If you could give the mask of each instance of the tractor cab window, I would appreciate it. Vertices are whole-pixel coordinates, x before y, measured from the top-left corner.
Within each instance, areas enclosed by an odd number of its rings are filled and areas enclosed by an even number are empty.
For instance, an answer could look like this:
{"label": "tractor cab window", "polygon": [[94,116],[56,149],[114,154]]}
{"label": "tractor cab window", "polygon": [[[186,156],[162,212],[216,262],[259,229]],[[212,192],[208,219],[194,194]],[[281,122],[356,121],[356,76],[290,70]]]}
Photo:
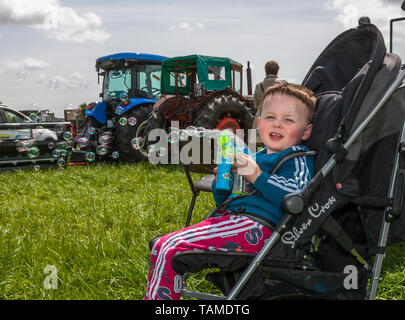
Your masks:
{"label": "tractor cab window", "polygon": [[241,79],[241,72],[237,70],[235,70],[233,71],[234,75],[233,78],[234,80],[233,87],[236,92],[240,94],[242,94]]}
{"label": "tractor cab window", "polygon": [[225,80],[225,67],[223,66],[208,66],[208,80]]}
{"label": "tractor cab window", "polygon": [[162,86],[162,91],[166,94],[179,94],[189,96],[193,87],[196,82],[196,76],[195,71],[191,68],[175,70],[167,68],[168,69],[163,69],[162,75],[162,79],[161,83],[163,87]]}
{"label": "tractor cab window", "polygon": [[187,86],[187,72],[170,72],[170,86],[175,87],[176,87],[176,78],[177,80],[177,87],[180,88],[186,88]]}
{"label": "tractor cab window", "polygon": [[161,93],[161,88],[160,90],[161,85],[160,81],[161,77],[161,65],[144,65],[146,66],[139,67],[137,75],[137,86],[138,91],[136,96],[141,96],[146,98],[157,99],[160,97]]}
{"label": "tractor cab window", "polygon": [[131,88],[131,68],[125,68],[123,69],[119,69],[109,70],[106,74],[104,81],[104,97],[107,99],[119,98],[122,93],[126,93],[128,95]]}

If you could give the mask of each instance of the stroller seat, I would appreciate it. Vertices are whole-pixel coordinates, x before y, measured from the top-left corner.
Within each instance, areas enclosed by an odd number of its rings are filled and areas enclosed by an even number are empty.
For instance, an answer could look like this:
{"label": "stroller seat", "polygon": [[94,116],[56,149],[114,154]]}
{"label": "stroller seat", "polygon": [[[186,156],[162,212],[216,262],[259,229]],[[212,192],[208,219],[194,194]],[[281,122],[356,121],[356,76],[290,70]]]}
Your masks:
{"label": "stroller seat", "polygon": [[210,192],[212,191],[212,183],[215,178],[215,175],[209,175],[201,178],[201,179],[194,183],[194,189],[199,191]]}

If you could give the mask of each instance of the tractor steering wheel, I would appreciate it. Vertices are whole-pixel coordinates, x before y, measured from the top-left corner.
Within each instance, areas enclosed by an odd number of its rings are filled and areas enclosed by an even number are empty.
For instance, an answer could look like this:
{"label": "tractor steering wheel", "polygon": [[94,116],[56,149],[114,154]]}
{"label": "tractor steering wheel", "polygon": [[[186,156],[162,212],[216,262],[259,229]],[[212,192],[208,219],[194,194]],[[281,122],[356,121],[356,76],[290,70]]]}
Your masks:
{"label": "tractor steering wheel", "polygon": [[146,86],[144,87],[143,87],[140,89],[148,92],[149,92],[155,97],[160,95],[161,91],[160,89],[152,87],[151,88]]}

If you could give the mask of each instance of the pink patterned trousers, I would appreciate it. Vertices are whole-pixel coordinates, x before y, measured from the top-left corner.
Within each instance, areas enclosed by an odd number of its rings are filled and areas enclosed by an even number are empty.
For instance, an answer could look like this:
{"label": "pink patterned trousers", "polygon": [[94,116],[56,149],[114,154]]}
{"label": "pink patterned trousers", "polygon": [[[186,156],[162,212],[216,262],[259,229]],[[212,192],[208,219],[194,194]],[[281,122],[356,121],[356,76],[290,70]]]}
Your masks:
{"label": "pink patterned trousers", "polygon": [[182,276],[178,274],[173,270],[171,262],[173,256],[179,252],[194,250],[208,250],[230,252],[242,252],[255,253],[261,250],[265,240],[271,236],[271,230],[248,218],[243,216],[230,214],[222,216],[209,218],[197,224],[181,230],[165,235],[157,241],[152,249],[150,259],[150,265],[145,300],[149,300],[180,299],[183,282]]}

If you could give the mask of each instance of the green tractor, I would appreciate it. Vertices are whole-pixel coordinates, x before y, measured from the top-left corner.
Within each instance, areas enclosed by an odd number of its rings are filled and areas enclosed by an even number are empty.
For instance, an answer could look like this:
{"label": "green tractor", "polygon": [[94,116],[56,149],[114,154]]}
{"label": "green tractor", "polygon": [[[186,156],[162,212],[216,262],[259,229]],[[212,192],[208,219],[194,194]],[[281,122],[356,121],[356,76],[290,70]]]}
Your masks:
{"label": "green tractor", "polygon": [[[234,131],[243,130],[245,141],[248,136],[248,131],[252,126],[254,116],[253,97],[242,95],[243,75],[243,65],[229,58],[198,55],[191,55],[166,59],[162,63],[161,86],[162,98],[155,103],[148,120],[143,123],[145,148],[139,150],[146,156],[146,149],[152,142],[147,139],[150,132],[154,129],[160,128],[169,132],[172,122],[176,121],[181,129],[192,127],[223,130],[228,129]],[[250,67],[248,63],[248,91],[251,95]]]}

